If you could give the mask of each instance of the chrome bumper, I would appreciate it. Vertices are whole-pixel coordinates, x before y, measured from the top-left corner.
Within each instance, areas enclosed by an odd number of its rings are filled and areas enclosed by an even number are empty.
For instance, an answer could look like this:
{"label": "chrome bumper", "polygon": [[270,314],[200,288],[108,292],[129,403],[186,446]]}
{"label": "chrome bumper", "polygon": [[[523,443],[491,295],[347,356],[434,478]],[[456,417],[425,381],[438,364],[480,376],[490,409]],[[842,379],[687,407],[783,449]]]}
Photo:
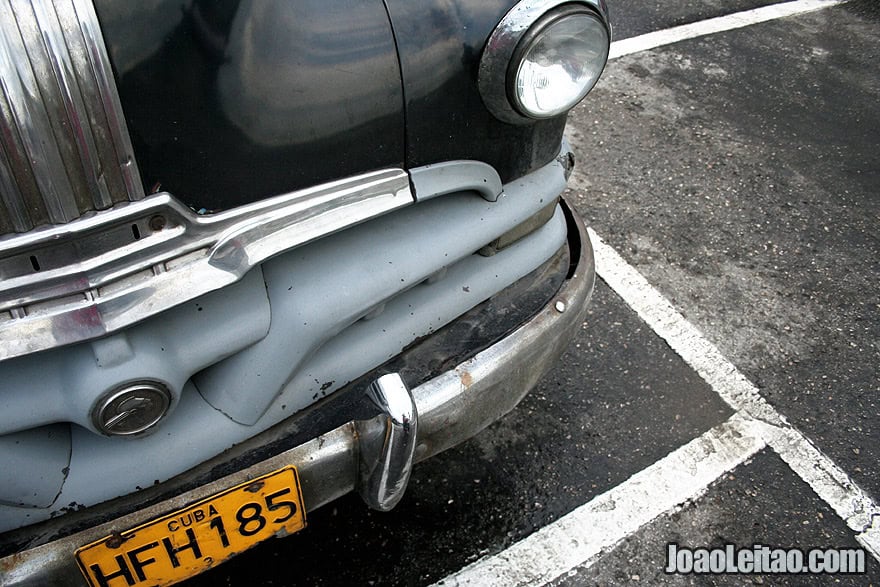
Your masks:
{"label": "chrome bumper", "polygon": [[384,414],[367,421],[349,422],[329,432],[257,464],[167,500],[76,534],[0,559],[0,586],[49,585],[83,585],[74,557],[75,549],[113,533],[125,530],[256,477],[291,464],[299,469],[306,511],[312,510],[357,489],[372,508],[390,509],[403,493],[412,463],[421,461],[469,438],[511,410],[558,359],[583,322],[595,280],[593,252],[582,221],[569,208],[569,241],[575,262],[570,276],[550,303],[528,321],[500,341],[448,371],[407,392],[395,378],[380,378],[371,388],[374,401],[383,408]]}

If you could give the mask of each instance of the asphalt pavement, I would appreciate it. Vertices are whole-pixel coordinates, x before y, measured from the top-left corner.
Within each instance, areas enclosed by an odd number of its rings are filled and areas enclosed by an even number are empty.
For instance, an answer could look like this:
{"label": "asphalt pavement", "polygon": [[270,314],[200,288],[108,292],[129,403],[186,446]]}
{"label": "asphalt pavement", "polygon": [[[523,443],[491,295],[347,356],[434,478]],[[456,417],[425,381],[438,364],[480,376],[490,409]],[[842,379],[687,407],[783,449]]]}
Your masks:
{"label": "asphalt pavement", "polygon": [[[865,573],[841,575],[685,575],[664,573],[668,543],[694,546],[765,545],[787,548],[862,548],[853,519],[841,519],[841,505],[854,494],[876,504],[880,498],[880,385],[878,378],[880,327],[880,107],[880,6],[874,0],[857,1],[639,51],[611,61],[600,84],[571,115],[567,134],[579,158],[568,192],[589,226],[689,322],[757,389],[758,403],[787,423],[804,444],[851,479],[836,493],[772,441],[760,444],[694,496],[626,532],[552,581],[556,585],[675,584],[880,584],[880,563],[868,554]],[[387,515],[369,511],[352,495],[311,514],[305,532],[265,544],[192,581],[189,585],[402,585],[455,584],[458,570],[507,550],[603,495],[633,484],[629,480],[695,439],[705,439],[742,409],[723,395],[634,309],[631,300],[600,280],[584,327],[556,369],[510,415],[465,444],[417,466],[403,502]],[[616,41],[773,3],[738,0],[675,0],[610,3]],[[534,558],[553,558],[539,547]]]}

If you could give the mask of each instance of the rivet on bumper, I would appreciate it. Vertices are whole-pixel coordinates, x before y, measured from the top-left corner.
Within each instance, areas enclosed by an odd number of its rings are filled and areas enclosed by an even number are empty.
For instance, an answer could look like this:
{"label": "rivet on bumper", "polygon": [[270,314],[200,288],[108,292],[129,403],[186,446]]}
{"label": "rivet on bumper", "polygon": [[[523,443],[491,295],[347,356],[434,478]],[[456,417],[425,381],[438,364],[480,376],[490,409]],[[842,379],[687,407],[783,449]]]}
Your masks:
{"label": "rivet on bumper", "polygon": [[360,475],[358,491],[369,507],[381,511],[389,511],[401,500],[407,486],[412,468],[418,430],[418,416],[413,396],[397,372],[380,377],[370,385],[366,394],[381,411],[380,415],[370,420],[357,422],[360,454]]}

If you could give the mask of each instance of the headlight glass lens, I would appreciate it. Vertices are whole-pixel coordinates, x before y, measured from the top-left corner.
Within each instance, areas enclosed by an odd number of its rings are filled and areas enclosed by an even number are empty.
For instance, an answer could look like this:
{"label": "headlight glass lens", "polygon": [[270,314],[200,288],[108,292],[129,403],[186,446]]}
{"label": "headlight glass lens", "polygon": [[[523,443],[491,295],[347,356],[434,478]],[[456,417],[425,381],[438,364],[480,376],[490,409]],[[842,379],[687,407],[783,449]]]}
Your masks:
{"label": "headlight glass lens", "polygon": [[573,13],[552,22],[527,42],[514,78],[513,96],[518,110],[523,114],[533,118],[547,118],[555,116],[570,109],[590,91],[597,81],[607,60],[610,40],[606,29],[599,19],[588,13]]}

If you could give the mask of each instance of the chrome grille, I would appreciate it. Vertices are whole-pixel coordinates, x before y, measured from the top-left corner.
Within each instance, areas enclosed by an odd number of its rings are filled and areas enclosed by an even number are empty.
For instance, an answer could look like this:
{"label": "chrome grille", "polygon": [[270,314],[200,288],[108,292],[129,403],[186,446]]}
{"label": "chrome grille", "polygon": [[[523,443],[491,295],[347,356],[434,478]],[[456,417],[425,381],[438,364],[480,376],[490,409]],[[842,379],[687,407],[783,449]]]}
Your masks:
{"label": "chrome grille", "polygon": [[38,226],[68,222],[89,211],[106,209],[116,203],[142,199],[144,194],[99,25],[91,0],[0,0],[0,167],[0,235],[16,232],[26,232]]}

